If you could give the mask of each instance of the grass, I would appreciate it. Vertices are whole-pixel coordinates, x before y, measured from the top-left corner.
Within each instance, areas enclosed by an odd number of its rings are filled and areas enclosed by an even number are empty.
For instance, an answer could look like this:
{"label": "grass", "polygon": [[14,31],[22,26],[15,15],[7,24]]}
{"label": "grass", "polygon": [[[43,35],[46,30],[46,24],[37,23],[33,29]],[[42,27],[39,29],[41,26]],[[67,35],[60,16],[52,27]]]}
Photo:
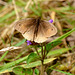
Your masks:
{"label": "grass", "polygon": [[[74,19],[75,13],[75,7],[73,7],[72,3],[71,3],[67,1],[64,2],[65,5],[64,6],[62,1],[55,2],[55,5],[53,1],[49,1],[47,0],[46,2],[42,0],[32,0],[32,1],[27,8],[26,10],[25,7],[29,4],[27,3],[31,0],[26,0],[26,2],[23,0],[15,0],[16,5],[17,9],[15,12],[14,8],[9,12],[5,14],[4,13],[2,17],[0,17],[0,33],[1,37],[5,32],[2,32],[6,29],[8,29],[8,25],[10,25],[16,20],[17,14],[16,16],[16,11],[17,11],[20,17],[19,19],[22,18],[30,17],[34,17],[41,16],[42,18],[43,19],[48,20],[52,18],[50,17],[54,17],[52,16],[56,17],[51,19],[55,19],[56,22],[56,18],[58,18],[60,25],[63,31],[60,33],[64,33],[64,34],[60,36],[60,35],[59,31],[58,34],[53,37],[59,36],[60,37],[52,41],[47,44],[46,45],[47,55],[48,59],[45,59],[44,64],[48,64],[50,62],[54,62],[56,65],[58,61],[58,60],[55,61],[57,61],[56,63],[52,60],[58,59],[56,58],[61,58],[60,56],[65,53],[66,54],[68,54],[68,52],[73,54],[75,46],[75,43],[71,48],[69,43],[73,41],[67,41],[66,39],[71,36],[72,38],[75,34],[71,35],[75,30],[75,23]],[[5,35],[5,36],[0,38],[0,49],[5,48],[3,47],[8,47],[10,41],[9,40],[6,36],[8,34],[9,34],[8,36],[10,37],[12,42],[11,41],[12,46],[17,46],[26,47],[22,49],[26,51],[24,51],[16,56],[15,58],[11,58],[11,54],[10,56],[9,51],[6,51],[0,58],[0,62],[4,63],[6,64],[1,65],[0,68],[0,74],[8,72],[13,72],[17,74],[14,70],[18,69],[15,67],[21,67],[21,70],[25,70],[24,69],[28,71],[29,74],[29,70],[25,69],[27,68],[31,68],[35,67],[36,69],[36,66],[40,66],[41,65],[41,61],[37,60],[34,59],[36,59],[35,55],[38,53],[34,52],[33,51],[34,55],[35,56],[33,56],[30,51],[28,54],[26,54],[27,50],[26,52],[27,48],[29,52],[30,49],[31,51],[33,47],[34,49],[34,46],[29,46],[27,47],[26,43],[25,45],[26,39],[23,39],[23,37],[21,37],[21,35],[15,32],[13,32],[13,36],[14,35],[12,38],[12,33],[10,29],[9,29]],[[12,5],[13,8],[12,1],[13,0],[8,0],[8,1],[6,0],[6,3],[9,4],[9,8],[5,5],[0,6],[0,13],[8,12],[6,11],[9,10],[11,5]],[[58,69],[56,69],[56,67],[51,68],[49,66],[53,66],[53,64],[48,66],[46,67],[50,68],[50,72],[51,71],[53,70],[69,75],[75,75],[71,72],[70,74],[70,70],[74,67],[72,62],[72,64],[70,64],[72,68],[67,72],[68,71],[62,71]],[[66,41],[65,41],[67,44],[67,48],[65,48],[63,41],[64,37]],[[8,60],[6,61],[11,60],[11,62],[6,63],[5,57],[7,57]],[[39,54],[41,52],[41,48],[38,46],[39,49],[38,50]],[[49,15],[53,12],[55,12],[55,16],[53,15]],[[58,32],[60,29],[58,25],[57,24]],[[63,62],[63,58],[61,61],[59,60],[59,63]],[[29,64],[25,64],[24,62],[27,62],[27,59]],[[8,58],[8,54],[9,54],[11,59]],[[66,61],[68,57],[65,57],[65,59]],[[71,4],[66,4],[66,3],[70,3]],[[26,17],[24,16],[26,13]],[[14,53],[16,53],[15,50]],[[71,59],[74,60],[74,58]],[[62,63],[63,65],[65,64],[63,63]],[[66,26],[68,25],[69,27]],[[56,23],[55,21],[54,23]],[[12,27],[11,29],[13,29]],[[29,56],[30,54],[30,58]],[[68,63],[67,61],[66,63]],[[31,72],[30,74],[32,74]],[[16,61],[13,61],[14,60]]]}

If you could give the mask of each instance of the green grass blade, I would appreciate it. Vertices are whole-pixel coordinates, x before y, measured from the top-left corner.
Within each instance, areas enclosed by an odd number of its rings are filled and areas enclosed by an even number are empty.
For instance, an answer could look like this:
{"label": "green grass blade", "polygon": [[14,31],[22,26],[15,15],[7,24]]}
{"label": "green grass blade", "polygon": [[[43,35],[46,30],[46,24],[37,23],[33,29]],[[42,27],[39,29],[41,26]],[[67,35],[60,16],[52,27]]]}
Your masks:
{"label": "green grass blade", "polygon": [[14,14],[15,16],[15,11],[11,11],[13,12],[7,14],[3,17],[0,17],[0,22],[2,22],[7,19],[13,16]]}
{"label": "green grass blade", "polygon": [[72,29],[72,30],[66,33],[60,37],[55,40],[54,40],[51,42],[60,41],[68,36],[74,31],[75,31],[75,28]]}
{"label": "green grass blade", "polygon": [[53,70],[63,73],[67,75],[75,75],[67,72],[66,72],[59,70],[51,68],[49,69]]}
{"label": "green grass blade", "polygon": [[28,56],[24,57],[15,61],[8,63],[4,65],[0,66],[0,70],[4,70],[3,69],[12,67],[26,60]]}
{"label": "green grass blade", "polygon": [[[14,14],[15,16],[15,11],[13,9],[13,11],[7,14],[3,17],[0,17],[0,22],[2,22],[7,19],[13,16]],[[18,11],[19,13],[19,10]]]}
{"label": "green grass blade", "polygon": [[[41,61],[37,61],[26,65],[19,65],[22,67],[26,68],[30,68],[35,67],[41,65]],[[48,58],[50,59],[45,59],[44,62],[44,64],[46,64],[56,59],[57,58]]]}
{"label": "green grass blade", "polygon": [[7,55],[8,51],[6,51],[2,56],[0,59],[1,62],[6,55]]}
{"label": "green grass blade", "polygon": [[52,55],[56,56],[54,55],[59,55],[66,52],[72,48],[60,48],[62,49],[58,49],[53,51],[48,51],[50,52],[46,55],[48,56],[52,56]]}
{"label": "green grass blade", "polygon": [[23,44],[26,40],[27,39],[23,39],[22,41],[14,45],[15,46],[19,46]]}
{"label": "green grass blade", "polygon": [[39,12],[35,9],[32,7],[29,8],[36,14],[36,15],[41,16]]}
{"label": "green grass blade", "polygon": [[[31,68],[32,67],[40,66],[41,65],[41,61],[37,61],[29,64],[20,65],[16,67]],[[5,72],[11,72],[14,67],[10,67],[10,68],[9,67],[8,68],[7,67],[3,66],[3,69],[2,68],[0,68],[0,74],[5,73]],[[50,58],[50,59],[46,59],[44,60],[44,64],[47,64],[47,63],[51,62],[57,58]],[[14,64],[12,63],[11,66]],[[9,66],[9,65],[8,66]]]}

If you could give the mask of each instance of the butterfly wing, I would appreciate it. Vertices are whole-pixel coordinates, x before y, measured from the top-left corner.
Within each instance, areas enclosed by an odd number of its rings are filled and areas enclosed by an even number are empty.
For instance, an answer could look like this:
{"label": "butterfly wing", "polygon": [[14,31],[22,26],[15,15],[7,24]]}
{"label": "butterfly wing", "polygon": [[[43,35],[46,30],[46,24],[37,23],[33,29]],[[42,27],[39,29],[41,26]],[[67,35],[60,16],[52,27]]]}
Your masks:
{"label": "butterfly wing", "polygon": [[14,28],[20,32],[21,34],[22,32],[23,37],[28,40],[33,41],[35,28],[36,26],[36,19],[34,18],[26,18],[28,19],[24,19],[17,22],[16,23]]}
{"label": "butterfly wing", "polygon": [[44,34],[45,37],[50,37],[56,34],[57,32],[57,28],[51,23],[47,21],[41,21],[40,26],[42,26],[42,30]]}
{"label": "butterfly wing", "polygon": [[36,25],[31,26],[24,34],[22,34],[25,39],[32,41],[34,41],[34,33]]}
{"label": "butterfly wing", "polygon": [[14,28],[18,31],[23,34],[31,27],[32,27],[35,22],[35,19],[33,18],[26,18],[28,19],[23,19],[19,21],[18,20],[15,24],[15,27]]}
{"label": "butterfly wing", "polygon": [[34,41],[38,43],[40,43],[45,42],[48,38],[49,37],[55,35],[57,32],[57,30],[55,26],[52,25],[54,24],[52,24],[47,21],[43,21],[41,20],[39,24],[38,31],[36,32],[37,36],[36,35],[34,39],[34,34],[36,26],[36,19],[34,18],[27,18],[29,19],[24,19],[19,21],[15,23],[15,27],[14,28],[20,32],[21,32],[25,39],[32,41]]}
{"label": "butterfly wing", "polygon": [[45,42],[48,38],[49,37],[50,37],[56,34],[57,32],[57,30],[55,26],[49,22],[47,21],[42,21],[41,19],[40,24],[38,28],[37,36],[34,41],[40,43]]}

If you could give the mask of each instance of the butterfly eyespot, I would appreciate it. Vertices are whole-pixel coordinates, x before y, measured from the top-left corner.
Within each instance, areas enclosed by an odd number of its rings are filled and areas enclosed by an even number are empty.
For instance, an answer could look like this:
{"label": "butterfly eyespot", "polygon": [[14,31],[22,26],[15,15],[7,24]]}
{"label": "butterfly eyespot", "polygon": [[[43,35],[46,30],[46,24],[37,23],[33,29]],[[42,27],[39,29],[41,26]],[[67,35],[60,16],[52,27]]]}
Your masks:
{"label": "butterfly eyespot", "polygon": [[18,25],[21,26],[21,24]]}
{"label": "butterfly eyespot", "polygon": [[51,30],[53,30],[52,28]]}

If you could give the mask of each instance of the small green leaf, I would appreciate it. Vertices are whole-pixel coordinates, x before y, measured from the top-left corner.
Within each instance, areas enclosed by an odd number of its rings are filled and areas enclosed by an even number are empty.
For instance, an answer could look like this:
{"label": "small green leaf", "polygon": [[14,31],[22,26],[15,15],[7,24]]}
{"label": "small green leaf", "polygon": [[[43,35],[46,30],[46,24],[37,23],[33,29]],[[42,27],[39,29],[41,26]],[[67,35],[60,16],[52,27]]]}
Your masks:
{"label": "small green leaf", "polygon": [[48,51],[55,47],[56,46],[62,43],[62,41],[54,41],[56,42],[52,42],[46,45],[46,50]]}
{"label": "small green leaf", "polygon": [[15,67],[14,69],[13,67],[13,72],[18,75],[25,75],[26,73],[25,74],[25,69],[21,67]]}
{"label": "small green leaf", "polygon": [[32,69],[25,69],[25,71],[26,75],[33,75],[33,73]]}
{"label": "small green leaf", "polygon": [[28,64],[33,61],[37,60],[39,58],[37,54],[36,53],[32,53],[28,56],[27,60],[27,64]]}
{"label": "small green leaf", "polygon": [[32,75],[33,73],[32,69],[26,69],[22,67],[15,67],[14,69],[13,67],[13,72],[18,75]]}
{"label": "small green leaf", "polygon": [[35,75],[39,75],[39,70],[37,68],[34,70],[35,74]]}

